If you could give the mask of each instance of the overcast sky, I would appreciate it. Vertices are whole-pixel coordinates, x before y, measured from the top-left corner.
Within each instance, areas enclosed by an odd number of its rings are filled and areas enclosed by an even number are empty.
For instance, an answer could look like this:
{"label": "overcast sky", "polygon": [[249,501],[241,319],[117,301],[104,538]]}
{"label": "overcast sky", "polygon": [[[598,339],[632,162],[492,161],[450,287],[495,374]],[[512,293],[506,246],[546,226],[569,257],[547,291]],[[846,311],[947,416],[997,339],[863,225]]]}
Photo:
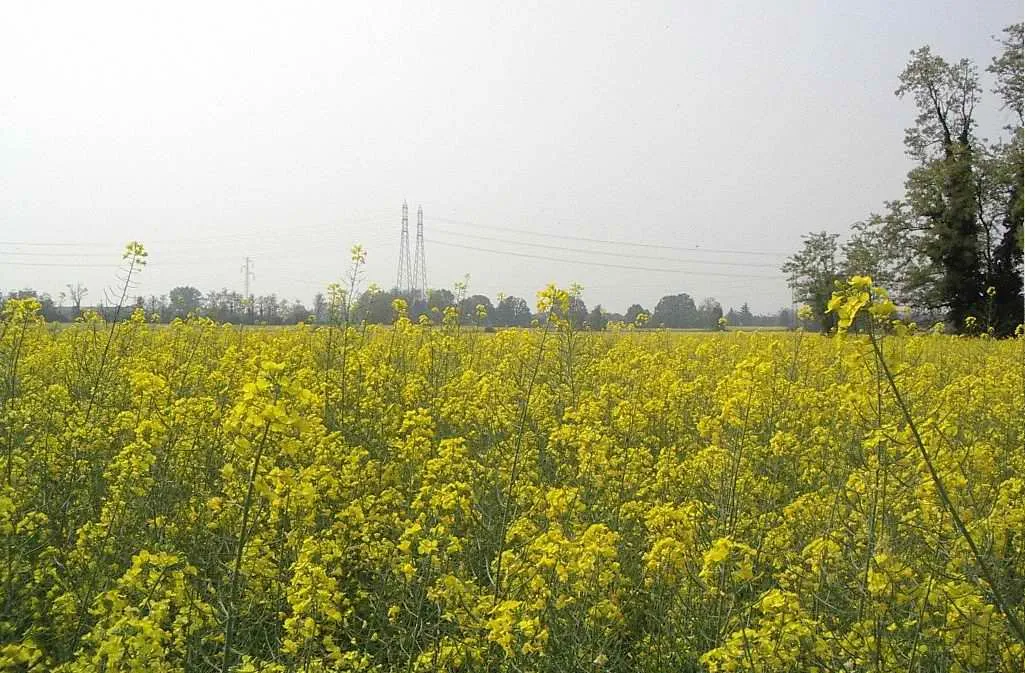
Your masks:
{"label": "overcast sky", "polygon": [[[138,238],[152,254],[137,294],[164,294],[175,285],[241,289],[243,256],[255,259],[254,292],[304,300],[343,274],[354,242],[368,248],[367,281],[395,285],[402,201],[408,199],[414,236],[416,205],[424,207],[429,286],[449,287],[469,273],[471,292],[519,294],[533,304],[536,290],[550,282],[583,284],[585,301],[616,311],[678,291],[768,313],[790,302],[778,265],[809,229],[838,231],[899,196],[909,163],[902,150],[903,129],[914,119],[912,104],[893,95],[910,50],[927,43],[948,59],[970,57],[984,68],[998,49],[991,37],[1022,17],[1021,0],[941,2],[407,2],[248,2],[7,2],[0,5],[0,291],[30,286],[56,296],[66,283],[84,282],[92,304],[111,283],[124,241]],[[998,110],[986,78],[984,128],[999,129],[1011,116]],[[671,247],[627,247],[580,238]]]}

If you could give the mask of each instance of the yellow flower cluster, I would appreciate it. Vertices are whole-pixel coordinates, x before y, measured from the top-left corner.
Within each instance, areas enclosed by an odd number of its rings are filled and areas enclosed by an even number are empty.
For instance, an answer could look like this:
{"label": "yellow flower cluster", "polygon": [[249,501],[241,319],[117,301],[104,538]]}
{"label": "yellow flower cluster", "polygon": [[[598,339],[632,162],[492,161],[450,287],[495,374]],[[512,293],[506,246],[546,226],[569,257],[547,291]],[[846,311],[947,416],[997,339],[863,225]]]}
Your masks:
{"label": "yellow flower cluster", "polygon": [[794,333],[577,332],[567,317],[573,294],[550,286],[539,294],[540,326],[491,334],[461,328],[458,315],[441,326],[413,324],[398,300],[394,326],[306,326],[276,330],[221,326],[196,318],[160,327],[135,318],[110,329],[96,315],[63,330],[43,324],[32,301],[8,302],[0,333],[0,671],[116,672],[169,671],[849,671],[1022,671],[1025,570],[1025,388],[1022,340],[970,339],[892,329],[893,305],[869,278],[854,278],[829,303],[846,329],[864,315],[888,327],[867,337],[830,338]]}

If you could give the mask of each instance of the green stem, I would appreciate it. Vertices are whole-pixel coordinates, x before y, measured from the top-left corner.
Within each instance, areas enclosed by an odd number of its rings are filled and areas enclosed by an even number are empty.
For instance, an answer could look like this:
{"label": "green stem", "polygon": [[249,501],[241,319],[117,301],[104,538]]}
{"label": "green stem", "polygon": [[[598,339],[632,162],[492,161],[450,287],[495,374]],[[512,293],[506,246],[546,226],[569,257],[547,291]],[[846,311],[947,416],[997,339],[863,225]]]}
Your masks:
{"label": "green stem", "polygon": [[510,479],[508,493],[503,507],[499,537],[499,544],[494,582],[493,605],[497,605],[501,592],[501,582],[502,558],[505,550],[510,504],[514,498],[515,487],[519,474],[519,466],[523,438],[530,400],[543,355],[545,342],[550,329],[552,313],[549,311],[548,319],[541,337],[537,356],[528,386],[520,418],[519,429],[510,472]]}
{"label": "green stem", "polygon": [[236,552],[232,571],[229,581],[229,590],[225,631],[225,641],[222,660],[221,673],[228,673],[234,634],[235,606],[237,587],[237,582],[240,571],[247,535],[247,531],[253,496],[256,476],[269,432],[270,426],[270,421],[266,421],[265,425],[249,477],[247,491],[243,506],[243,516],[239,533],[239,540]]}
{"label": "green stem", "polygon": [[1010,608],[996,581],[995,576],[968,530],[954,505],[913,420],[910,411],[896,385],[895,380],[884,357],[874,332],[870,329],[869,336],[876,357],[888,382],[896,402],[911,430],[917,446],[939,495],[942,503],[951,517],[958,532],[968,545],[973,556],[980,569],[980,573],[992,592],[1000,610],[1007,620],[1012,631],[1019,641],[1025,644],[1025,628],[1019,618]]}

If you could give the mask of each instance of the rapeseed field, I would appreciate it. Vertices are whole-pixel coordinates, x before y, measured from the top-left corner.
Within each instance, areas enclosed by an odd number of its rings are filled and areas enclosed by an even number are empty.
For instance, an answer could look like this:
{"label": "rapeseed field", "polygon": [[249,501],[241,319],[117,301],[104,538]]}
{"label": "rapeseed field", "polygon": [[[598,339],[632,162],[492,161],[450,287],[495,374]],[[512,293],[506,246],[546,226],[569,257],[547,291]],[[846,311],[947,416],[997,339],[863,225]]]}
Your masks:
{"label": "rapeseed field", "polygon": [[551,287],[538,297],[544,325],[489,334],[461,327],[454,312],[439,326],[412,323],[399,302],[394,326],[339,325],[267,330],[192,319],[157,328],[140,312],[115,325],[92,316],[61,330],[40,321],[32,300],[8,302],[0,331],[0,670],[74,673],[109,671],[647,671],[1005,671],[1025,671],[1025,386],[1024,341],[957,337],[904,325],[870,279],[856,278],[830,302],[845,328],[864,324],[871,331],[826,337],[804,332],[685,334],[623,328],[601,333],[578,332],[560,318],[567,294]]}

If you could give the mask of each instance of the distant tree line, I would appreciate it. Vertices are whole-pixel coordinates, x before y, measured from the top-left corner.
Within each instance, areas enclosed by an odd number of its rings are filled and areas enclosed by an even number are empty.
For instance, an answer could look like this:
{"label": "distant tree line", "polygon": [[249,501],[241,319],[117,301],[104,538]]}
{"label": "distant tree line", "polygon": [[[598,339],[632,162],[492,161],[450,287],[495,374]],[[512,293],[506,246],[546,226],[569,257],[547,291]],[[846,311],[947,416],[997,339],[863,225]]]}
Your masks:
{"label": "distant tree line", "polygon": [[802,247],[782,266],[798,299],[807,303],[824,331],[834,326],[835,317],[823,312],[836,280],[857,274],[871,276],[876,284],[888,289],[893,299],[921,315],[942,318],[953,329],[962,330],[971,325],[981,325],[998,335],[1010,335],[1023,320],[1023,110],[1023,27],[1020,23],[1007,27],[999,41],[1001,50],[988,66],[993,94],[1004,110],[1014,113],[1014,121],[1003,128],[1007,135],[992,142],[978,136],[976,114],[983,100],[979,68],[967,58],[950,64],[926,46],[911,52],[911,59],[900,76],[896,96],[913,99],[918,114],[903,140],[907,154],[918,164],[907,174],[904,197],[886,203],[883,211],[851,226],[849,239],[840,245],[838,234],[823,231],[806,235]]}
{"label": "distant tree line", "polygon": [[[204,293],[193,286],[180,286],[161,296],[136,297],[120,314],[126,318],[134,309],[142,309],[150,320],[165,323],[192,315],[207,317],[220,323],[282,325],[304,322],[327,323],[333,319],[325,293],[317,293],[309,307],[298,300],[279,299],[275,294],[255,296],[248,302],[241,293],[225,289]],[[441,323],[447,309],[456,308],[461,323],[485,328],[526,327],[541,319],[524,298],[510,295],[499,295],[496,302],[481,294],[468,295],[446,289],[429,290],[425,296],[393,290],[370,289],[359,294],[352,306],[350,321],[355,323],[390,324],[395,320],[394,300],[403,299],[410,319]],[[794,326],[793,311],[785,308],[771,315],[754,315],[746,302],[738,309],[730,308],[724,313],[721,303],[710,297],[697,304],[687,292],[662,297],[652,309],[633,303],[624,314],[608,312],[599,304],[589,308],[579,296],[571,296],[567,318],[577,329],[604,330],[611,323],[631,324],[641,328],[659,328],[715,330],[723,327],[722,318],[729,326]],[[115,307],[101,305],[85,306],[81,300],[89,291],[77,283],[75,298],[63,292],[56,302],[51,296],[28,289],[0,294],[0,299],[34,297],[41,301],[43,318],[52,322],[74,321],[86,311],[95,311],[107,319],[113,319]]]}

